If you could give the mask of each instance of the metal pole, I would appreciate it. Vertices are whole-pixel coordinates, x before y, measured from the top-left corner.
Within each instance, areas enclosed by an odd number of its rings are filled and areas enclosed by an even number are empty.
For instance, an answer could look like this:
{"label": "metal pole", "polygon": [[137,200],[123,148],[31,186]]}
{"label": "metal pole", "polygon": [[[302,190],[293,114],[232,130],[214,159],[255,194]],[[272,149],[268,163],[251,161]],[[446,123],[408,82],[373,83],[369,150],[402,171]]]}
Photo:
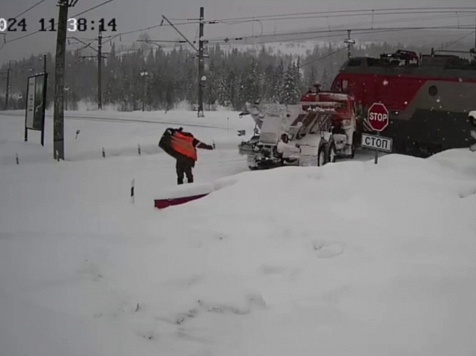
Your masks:
{"label": "metal pole", "polygon": [[348,59],[352,58],[351,57],[351,30],[346,31],[348,32],[348,44],[347,42],[348,50]]}
{"label": "metal pole", "polygon": [[200,14],[199,37],[199,41],[198,62],[199,60],[198,67],[198,111],[197,113],[198,117],[204,116],[203,109],[203,90],[202,79],[204,75],[204,60],[203,56],[204,44],[203,38],[204,32],[204,8],[200,6]]}
{"label": "metal pole", "polygon": [[142,107],[142,112],[146,111],[145,110],[145,106],[146,90],[146,73],[145,66],[144,66],[141,74],[143,79],[143,90]]}
{"label": "metal pole", "polygon": [[[377,149],[375,149],[375,164],[378,164],[378,158],[379,154]],[[377,136],[379,137],[380,136],[380,132],[381,131],[377,132]]]}
{"label": "metal pole", "polygon": [[[47,88],[47,79],[48,75],[46,71],[46,65],[45,66],[43,94],[43,103],[42,121],[41,140],[41,145],[44,146],[44,140],[45,122],[45,112],[46,108]],[[44,57],[46,63],[46,54]]]}
{"label": "metal pole", "polygon": [[46,75],[47,71],[47,56],[46,53],[43,57],[44,67],[44,72]]}
{"label": "metal pole", "polygon": [[11,64],[10,62],[7,70],[6,85],[6,89],[5,106],[5,110],[8,110],[9,94],[10,80]]}
{"label": "metal pole", "polygon": [[25,100],[26,104],[25,117],[25,122],[24,141],[27,142],[28,140],[28,134],[27,123],[28,105],[28,100],[29,92],[28,94],[29,88],[29,78],[28,81],[26,96]]}
{"label": "metal pole", "polygon": [[146,91],[145,86],[145,77],[144,79],[144,90],[143,90],[144,92],[142,102],[142,112],[146,111],[145,110],[145,89]]}
{"label": "metal pole", "polygon": [[65,89],[65,100],[64,98],[65,104],[65,111],[68,111],[68,92],[69,88],[67,86]]}
{"label": "metal pole", "polygon": [[192,42],[176,27],[168,18],[163,15],[162,14],[163,19],[173,27],[179,34],[194,50],[198,52],[198,50]]}
{"label": "metal pole", "polygon": [[101,80],[102,74],[102,35],[101,31],[99,31],[98,42],[98,109],[102,111],[102,85]]}
{"label": "metal pole", "polygon": [[64,159],[64,82],[65,60],[66,39],[67,33],[67,29],[68,9],[69,5],[67,0],[59,0],[59,9],[58,26],[56,52],[55,79],[55,92],[54,115],[54,158],[57,160]]}

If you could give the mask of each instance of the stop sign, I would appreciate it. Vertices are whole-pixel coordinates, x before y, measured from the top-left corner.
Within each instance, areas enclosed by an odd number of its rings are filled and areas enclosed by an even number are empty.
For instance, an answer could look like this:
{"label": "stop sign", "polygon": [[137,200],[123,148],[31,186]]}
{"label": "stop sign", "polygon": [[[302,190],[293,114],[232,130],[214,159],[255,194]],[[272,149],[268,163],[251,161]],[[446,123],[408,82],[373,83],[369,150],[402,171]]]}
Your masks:
{"label": "stop sign", "polygon": [[373,103],[368,112],[369,123],[372,129],[379,132],[384,130],[388,126],[389,122],[389,112],[383,103]]}

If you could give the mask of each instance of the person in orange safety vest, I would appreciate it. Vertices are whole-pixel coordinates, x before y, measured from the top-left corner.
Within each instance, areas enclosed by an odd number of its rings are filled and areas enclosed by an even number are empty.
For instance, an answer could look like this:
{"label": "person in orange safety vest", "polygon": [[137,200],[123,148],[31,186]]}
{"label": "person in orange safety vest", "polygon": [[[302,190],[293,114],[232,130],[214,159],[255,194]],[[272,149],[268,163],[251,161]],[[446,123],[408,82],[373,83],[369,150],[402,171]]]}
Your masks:
{"label": "person in orange safety vest", "polygon": [[193,175],[192,170],[198,158],[197,155],[197,148],[213,150],[214,146],[206,144],[198,140],[190,133],[186,132],[180,127],[171,137],[170,145],[173,150],[179,153],[176,158],[176,163],[177,183],[180,185],[184,183],[184,175],[186,175],[188,183],[193,183]]}

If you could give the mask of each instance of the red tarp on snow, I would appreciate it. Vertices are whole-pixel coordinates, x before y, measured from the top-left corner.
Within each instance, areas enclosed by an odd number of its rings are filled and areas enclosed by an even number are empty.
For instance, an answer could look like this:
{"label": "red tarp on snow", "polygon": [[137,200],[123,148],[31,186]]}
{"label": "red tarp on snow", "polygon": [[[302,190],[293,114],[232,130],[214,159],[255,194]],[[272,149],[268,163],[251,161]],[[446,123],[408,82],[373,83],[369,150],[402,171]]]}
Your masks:
{"label": "red tarp on snow", "polygon": [[170,206],[178,205],[202,198],[211,193],[214,189],[213,185],[206,184],[197,184],[186,184],[178,186],[168,190],[161,193],[158,198],[154,199],[154,204],[155,208],[162,209],[166,208]]}

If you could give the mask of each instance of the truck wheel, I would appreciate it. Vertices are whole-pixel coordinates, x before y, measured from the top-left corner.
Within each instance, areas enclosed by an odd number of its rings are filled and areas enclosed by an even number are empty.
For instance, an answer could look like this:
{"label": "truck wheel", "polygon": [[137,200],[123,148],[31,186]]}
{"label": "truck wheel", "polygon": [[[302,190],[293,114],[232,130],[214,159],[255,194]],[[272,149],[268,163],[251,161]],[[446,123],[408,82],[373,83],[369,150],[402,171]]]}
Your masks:
{"label": "truck wheel", "polygon": [[328,162],[333,163],[335,163],[337,158],[336,148],[334,142],[332,142],[329,147],[328,156]]}
{"label": "truck wheel", "polygon": [[327,146],[327,144],[322,144],[324,145],[321,145],[318,151],[317,164],[319,167],[324,165],[328,163]]}

